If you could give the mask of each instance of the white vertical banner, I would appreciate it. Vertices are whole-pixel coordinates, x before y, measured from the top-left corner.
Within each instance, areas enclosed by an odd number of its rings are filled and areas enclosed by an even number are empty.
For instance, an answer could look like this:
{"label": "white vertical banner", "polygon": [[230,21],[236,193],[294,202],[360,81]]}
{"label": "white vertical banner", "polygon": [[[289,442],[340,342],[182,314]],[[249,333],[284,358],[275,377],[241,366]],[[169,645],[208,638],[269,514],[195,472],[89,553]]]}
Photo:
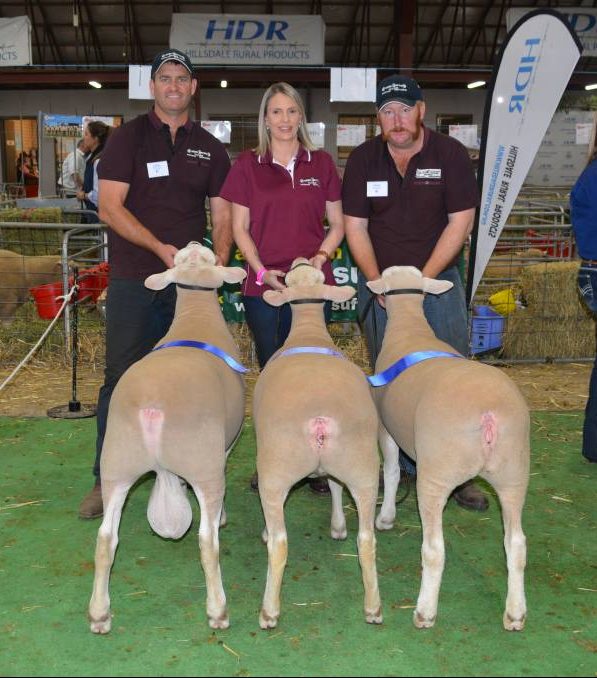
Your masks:
{"label": "white vertical banner", "polygon": [[31,65],[32,61],[31,40],[31,23],[28,16],[21,16],[12,18],[0,18],[0,67]]}
{"label": "white vertical banner", "polygon": [[551,10],[538,10],[524,16],[508,34],[502,46],[486,101],[480,156],[478,180],[481,191],[481,201],[472,238],[467,283],[467,299],[470,303],[517,196],[582,51],[580,42],[563,15]]}

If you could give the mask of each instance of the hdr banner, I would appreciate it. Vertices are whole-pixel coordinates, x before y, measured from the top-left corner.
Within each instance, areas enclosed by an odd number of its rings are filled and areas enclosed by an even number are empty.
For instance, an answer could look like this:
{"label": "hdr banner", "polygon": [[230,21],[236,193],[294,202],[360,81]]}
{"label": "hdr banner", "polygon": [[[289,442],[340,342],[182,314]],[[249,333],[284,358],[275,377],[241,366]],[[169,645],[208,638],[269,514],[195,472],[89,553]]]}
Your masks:
{"label": "hdr banner", "polygon": [[31,65],[32,62],[31,43],[31,24],[28,16],[21,16],[8,19],[4,18],[0,19],[0,67]]}
{"label": "hdr banner", "polygon": [[325,25],[320,15],[282,15],[173,13],[170,34],[170,46],[186,53],[194,64],[231,65],[266,65],[289,66],[322,65],[324,61]]}
{"label": "hdr banner", "polygon": [[486,100],[480,151],[478,180],[481,196],[481,201],[472,235],[467,282],[467,299],[470,304],[482,275],[571,75],[582,51],[580,41],[563,15],[551,10],[537,10],[524,16],[507,35],[500,52]]}
{"label": "hdr banner", "polygon": [[[582,45],[582,52],[585,57],[590,56],[597,56],[597,8],[593,7],[560,7],[559,10],[566,18],[576,33]],[[506,24],[507,30],[511,29],[517,21],[534,9],[530,7],[516,7],[507,10],[506,17]]]}

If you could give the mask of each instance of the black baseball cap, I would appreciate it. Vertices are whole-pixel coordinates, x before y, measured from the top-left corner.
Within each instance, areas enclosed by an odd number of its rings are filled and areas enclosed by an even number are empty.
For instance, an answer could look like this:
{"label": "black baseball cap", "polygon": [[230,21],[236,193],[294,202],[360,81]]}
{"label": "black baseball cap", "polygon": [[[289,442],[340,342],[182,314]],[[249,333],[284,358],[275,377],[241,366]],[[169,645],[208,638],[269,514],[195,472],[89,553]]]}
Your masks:
{"label": "black baseball cap", "polygon": [[397,75],[393,75],[385,78],[377,84],[377,89],[376,104],[379,111],[390,102],[398,102],[410,106],[414,106],[417,101],[422,101],[423,97],[421,89],[416,81],[407,77]]}
{"label": "black baseball cap", "polygon": [[187,55],[177,49],[171,48],[172,49],[165,50],[156,55],[153,61],[151,69],[151,78],[153,79],[155,75],[164,64],[170,62],[177,62],[186,68],[190,75],[194,77],[193,66],[191,61]]}

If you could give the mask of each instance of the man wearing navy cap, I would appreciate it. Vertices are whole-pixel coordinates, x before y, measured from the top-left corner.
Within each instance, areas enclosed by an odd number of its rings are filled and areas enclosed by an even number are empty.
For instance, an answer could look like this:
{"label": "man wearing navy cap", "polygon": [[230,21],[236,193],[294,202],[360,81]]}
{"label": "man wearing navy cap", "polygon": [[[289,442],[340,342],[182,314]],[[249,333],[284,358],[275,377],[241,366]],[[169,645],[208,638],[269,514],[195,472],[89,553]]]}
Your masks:
{"label": "man wearing navy cap", "polygon": [[[457,140],[429,129],[423,124],[425,105],[421,88],[414,79],[392,74],[378,83],[376,103],[381,134],[357,147],[350,155],[344,173],[342,198],[347,240],[352,254],[360,270],[358,299],[361,316],[365,313],[365,332],[373,368],[382,343],[387,318],[382,297],[373,298],[365,283],[379,278],[382,271],[393,265],[415,265],[426,277],[449,280],[455,284],[452,290],[441,295],[426,295],[424,303],[425,316],[438,337],[466,356],[468,352],[467,313],[464,290],[457,264],[459,255],[472,228],[479,195],[473,168],[466,150]],[[460,505],[475,510],[487,510],[488,500],[471,481],[455,489],[453,496]],[[413,461],[401,454],[401,465],[407,474],[414,475],[416,471]]]}
{"label": "man wearing navy cap", "polygon": [[189,111],[198,83],[189,57],[175,48],[158,53],[152,62],[150,88],[154,101],[153,109],[116,129],[107,143],[98,166],[99,186],[99,218],[108,225],[108,256],[111,269],[106,308],[106,357],[105,380],[98,397],[95,474],[95,485],[82,502],[79,512],[80,518],[96,518],[103,514],[100,477],[100,458],[111,394],[119,378],[130,365],[146,355],[167,332],[174,314],[176,291],[173,285],[157,293],[145,288],[144,281],[148,276],[173,266],[175,253],[192,241],[202,241],[206,233],[205,200],[209,199],[214,250],[219,264],[226,266],[232,242],[230,204],[217,196],[231,166],[223,145],[189,117]]}

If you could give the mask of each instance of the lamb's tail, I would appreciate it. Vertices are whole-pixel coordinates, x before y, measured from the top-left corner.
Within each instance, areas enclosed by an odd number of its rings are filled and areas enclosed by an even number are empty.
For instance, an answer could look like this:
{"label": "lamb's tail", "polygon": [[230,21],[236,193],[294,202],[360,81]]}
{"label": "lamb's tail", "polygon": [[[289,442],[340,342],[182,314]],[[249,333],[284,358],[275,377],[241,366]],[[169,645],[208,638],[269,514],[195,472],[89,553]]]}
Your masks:
{"label": "lamb's tail", "polygon": [[[181,481],[178,476],[158,466],[156,480],[149,501],[147,511],[147,518],[153,530],[162,537],[176,539],[182,537],[190,527],[192,520],[192,510]],[[139,410],[139,417],[144,444],[149,456],[159,465],[163,442],[163,433],[165,417],[162,409],[149,407]]]}
{"label": "lamb's tail", "polygon": [[192,509],[186,494],[186,488],[180,478],[175,474],[159,468],[149,501],[147,511],[147,518],[152,528],[156,533],[165,538],[178,539],[186,533],[192,522]]}

